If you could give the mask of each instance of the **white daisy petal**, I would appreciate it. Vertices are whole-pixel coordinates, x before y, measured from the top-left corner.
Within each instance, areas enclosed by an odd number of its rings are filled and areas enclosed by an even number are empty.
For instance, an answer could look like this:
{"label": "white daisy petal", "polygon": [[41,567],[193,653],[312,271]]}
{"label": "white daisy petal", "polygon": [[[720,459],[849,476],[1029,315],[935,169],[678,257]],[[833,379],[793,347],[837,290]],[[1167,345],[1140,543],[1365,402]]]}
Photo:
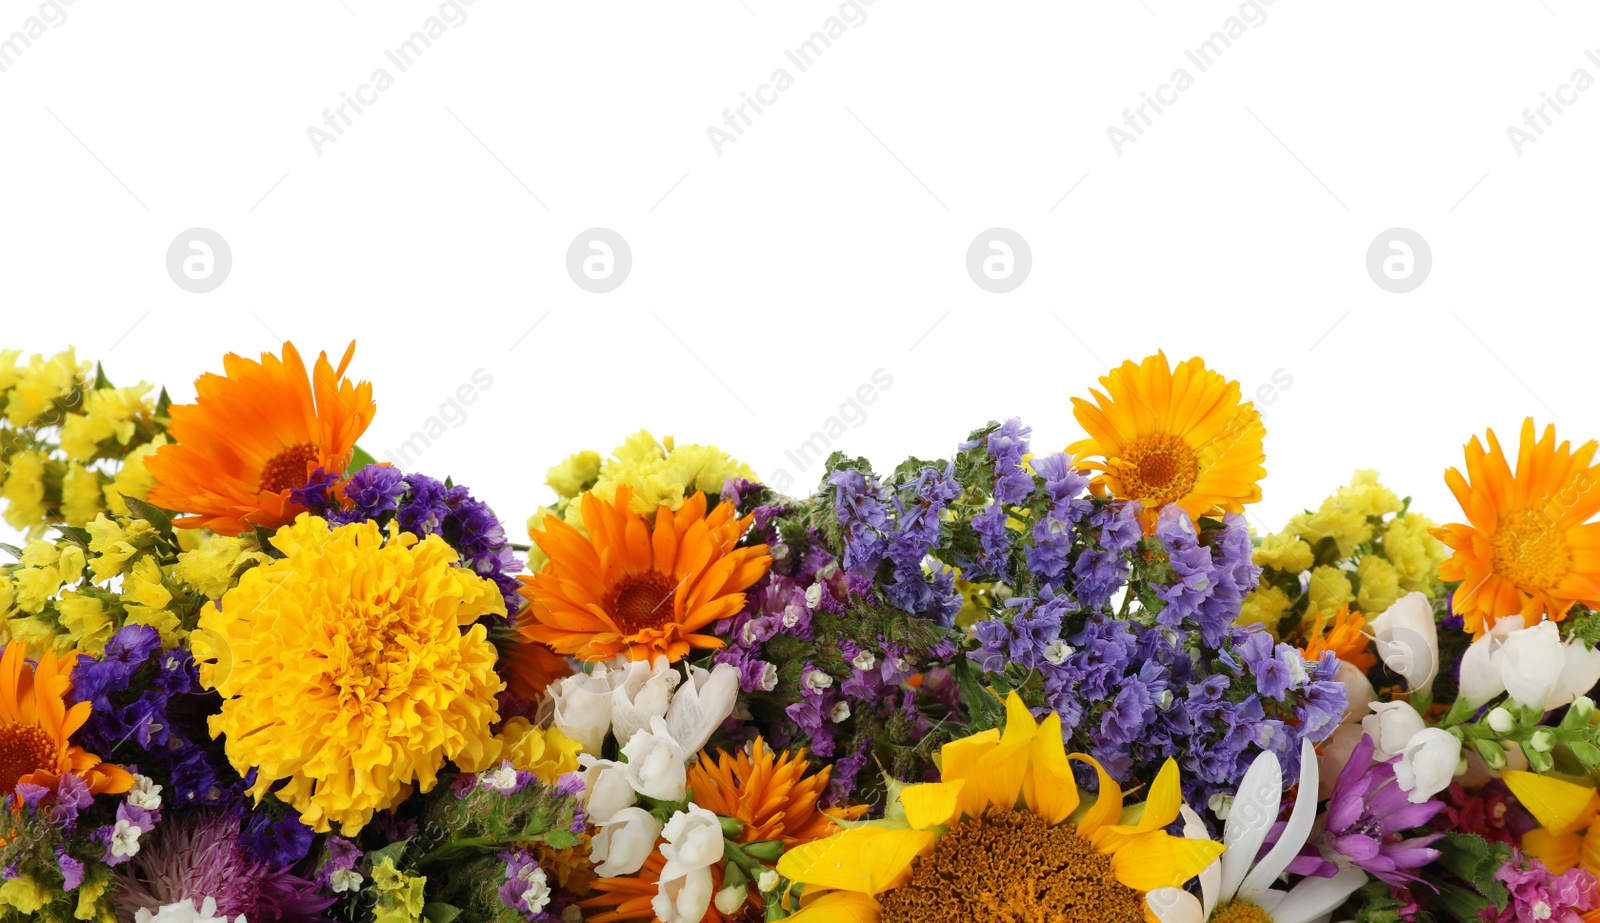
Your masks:
{"label": "white daisy petal", "polygon": [[1158,923],[1206,923],[1209,915],[1202,908],[1200,901],[1187,892],[1177,888],[1163,888],[1146,893],[1146,905],[1150,915]]}
{"label": "white daisy petal", "polygon": [[1277,902],[1275,907],[1267,909],[1275,923],[1308,923],[1331,912],[1368,881],[1367,873],[1360,868],[1345,868],[1331,878],[1307,877],[1300,882]]}
{"label": "white daisy petal", "polygon": [[1217,897],[1218,903],[1226,903],[1234,898],[1277,817],[1284,789],[1281,767],[1277,757],[1270,752],[1262,752],[1253,762],[1242,781],[1231,808],[1224,830],[1224,842],[1227,848],[1221,857],[1221,885]]}
{"label": "white daisy petal", "polygon": [[1296,801],[1282,834],[1272,849],[1257,862],[1237,891],[1237,898],[1252,901],[1279,879],[1287,866],[1301,850],[1315,823],[1318,792],[1318,769],[1317,756],[1310,740],[1302,740],[1301,767]]}

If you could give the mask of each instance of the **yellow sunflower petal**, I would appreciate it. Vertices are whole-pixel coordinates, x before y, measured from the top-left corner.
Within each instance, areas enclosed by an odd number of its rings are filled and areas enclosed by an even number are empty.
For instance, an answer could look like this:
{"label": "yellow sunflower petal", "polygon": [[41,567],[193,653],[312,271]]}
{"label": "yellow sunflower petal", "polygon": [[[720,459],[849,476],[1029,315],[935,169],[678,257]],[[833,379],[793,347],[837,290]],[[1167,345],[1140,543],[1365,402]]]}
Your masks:
{"label": "yellow sunflower petal", "polygon": [[1059,714],[1051,713],[1042,722],[1032,742],[1029,755],[1029,770],[1024,782],[1024,796],[1029,807],[1051,825],[1058,824],[1067,819],[1077,808],[1080,802],[1079,791],[1066,755]]}
{"label": "yellow sunflower petal", "polygon": [[941,779],[946,782],[965,781],[969,783],[964,789],[961,799],[961,813],[974,816],[981,814],[986,802],[982,788],[977,782],[979,761],[989,752],[999,745],[1000,734],[997,729],[989,729],[982,732],[944,744],[940,751]]}
{"label": "yellow sunflower petal", "polygon": [[1521,804],[1528,809],[1545,829],[1556,834],[1571,833],[1581,829],[1594,820],[1600,807],[1600,799],[1595,789],[1526,771],[1506,770],[1501,774],[1508,787]]}
{"label": "yellow sunflower petal", "polygon": [[1015,807],[1029,769],[1028,756],[1032,743],[1038,732],[1038,726],[1027,706],[1016,693],[1012,691],[1007,700],[1007,716],[1005,728],[998,745],[982,756],[978,762],[978,782],[988,803],[1007,809]]}
{"label": "yellow sunflower petal", "polygon": [[792,881],[822,888],[851,891],[862,894],[877,894],[902,885],[910,879],[914,858],[932,847],[936,838],[931,832],[919,830],[899,830],[874,827],[858,827],[790,850],[779,860],[777,871]]}
{"label": "yellow sunflower petal", "polygon": [[1077,822],[1078,833],[1094,841],[1094,836],[1102,828],[1115,823],[1121,818],[1123,807],[1120,787],[1099,762],[1092,757],[1081,754],[1070,754],[1069,759],[1088,764],[1096,770],[1099,783],[1099,792],[1096,800]]}
{"label": "yellow sunflower petal", "polygon": [[1196,840],[1172,836],[1162,831],[1152,831],[1130,838],[1111,855],[1112,868],[1119,882],[1137,891],[1149,891],[1165,887],[1180,887],[1215,861],[1225,850],[1224,844],[1209,840]]}
{"label": "yellow sunflower petal", "polygon": [[881,918],[881,905],[869,895],[849,892],[832,892],[820,896],[797,913],[787,918],[792,923],[877,923]]}
{"label": "yellow sunflower petal", "polygon": [[1107,826],[1094,833],[1092,837],[1093,845],[1103,853],[1113,852],[1129,839],[1140,834],[1162,829],[1177,819],[1182,803],[1182,798],[1179,769],[1175,759],[1169,758],[1151,786],[1139,820],[1136,824]]}
{"label": "yellow sunflower petal", "polygon": [[1544,863],[1552,874],[1561,875],[1581,862],[1583,838],[1580,834],[1553,834],[1543,828],[1537,828],[1524,835],[1522,842],[1523,851]]}
{"label": "yellow sunflower petal", "polygon": [[919,830],[934,826],[950,824],[958,818],[962,791],[967,785],[966,779],[952,782],[929,783],[909,786],[902,789],[900,796],[901,803],[904,808],[907,823]]}

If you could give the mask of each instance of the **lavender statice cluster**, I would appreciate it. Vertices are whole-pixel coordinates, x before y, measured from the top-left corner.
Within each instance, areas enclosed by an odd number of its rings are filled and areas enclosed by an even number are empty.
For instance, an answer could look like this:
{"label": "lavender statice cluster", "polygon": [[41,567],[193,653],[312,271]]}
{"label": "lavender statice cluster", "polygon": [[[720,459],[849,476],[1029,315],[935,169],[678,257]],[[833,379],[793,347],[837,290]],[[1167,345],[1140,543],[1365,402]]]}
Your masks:
{"label": "lavender statice cluster", "polygon": [[508,612],[516,612],[521,606],[516,575],[521,569],[502,524],[487,504],[473,497],[467,487],[415,473],[405,473],[391,466],[374,464],[362,467],[341,484],[338,477],[318,468],[302,488],[293,492],[291,499],[336,525],[368,520],[397,523],[400,529],[417,536],[439,535],[459,553],[462,565],[495,583],[504,597]]}
{"label": "lavender statice cluster", "polygon": [[90,702],[94,705],[77,738],[91,753],[114,754],[118,763],[135,764],[166,788],[169,810],[178,811],[240,804],[245,784],[225,759],[220,743],[212,740],[206,726],[206,717],[221,708],[217,695],[201,688],[193,656],[185,646],[163,651],[159,633],[148,625],[130,624],[118,630],[107,643],[101,659],[82,657],[74,671],[69,703]]}
{"label": "lavender statice cluster", "polygon": [[895,489],[882,484],[865,465],[835,468],[828,478],[843,546],[839,564],[846,572],[870,579],[880,568],[886,571],[879,585],[885,602],[896,609],[950,626],[962,604],[951,573],[943,568],[925,574],[924,561],[941,541],[946,509],[963,493],[948,463],[922,465]]}
{"label": "lavender statice cluster", "polygon": [[[1071,747],[1091,754],[1120,780],[1152,778],[1169,755],[1178,754],[1188,802],[1201,807],[1221,805],[1213,799],[1231,795],[1256,755],[1266,750],[1275,753],[1288,774],[1298,772],[1302,738],[1318,743],[1334,732],[1346,708],[1345,688],[1336,680],[1339,664],[1334,654],[1309,663],[1295,647],[1277,642],[1261,628],[1235,626],[1241,599],[1256,583],[1248,532],[1240,517],[1229,517],[1198,535],[1184,511],[1171,506],[1160,514],[1153,542],[1135,540],[1121,553],[1128,582],[1123,606],[1113,615],[1102,598],[1054,592],[1008,600],[1004,612],[974,626],[975,649],[969,655],[983,673],[1002,675],[1043,711],[1059,713]],[[1130,542],[1114,512],[1090,543],[1097,548],[1126,546]],[[1110,569],[1103,556],[1095,566]]]}

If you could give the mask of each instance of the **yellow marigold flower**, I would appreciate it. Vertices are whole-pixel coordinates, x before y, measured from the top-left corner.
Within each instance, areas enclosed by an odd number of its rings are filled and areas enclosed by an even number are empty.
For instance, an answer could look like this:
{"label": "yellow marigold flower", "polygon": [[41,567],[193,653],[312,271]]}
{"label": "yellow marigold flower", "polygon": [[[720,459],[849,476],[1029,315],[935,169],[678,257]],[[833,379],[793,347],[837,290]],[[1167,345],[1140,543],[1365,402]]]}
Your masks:
{"label": "yellow marigold flower", "polygon": [[1437,525],[1431,520],[1414,512],[1388,522],[1382,540],[1384,555],[1398,572],[1402,592],[1430,592],[1439,582],[1438,567],[1448,554],[1446,546],[1430,533]]}
{"label": "yellow marigold flower", "polygon": [[142,500],[147,499],[154,483],[154,478],[146,468],[146,461],[168,442],[166,435],[158,435],[152,441],[132,450],[124,459],[121,467],[112,478],[112,482],[104,487],[107,510],[118,515],[132,515],[121,497],[126,496]]}
{"label": "yellow marigold flower", "polygon": [[232,587],[236,574],[251,562],[266,563],[271,560],[269,555],[255,551],[247,551],[239,538],[213,535],[203,537],[201,547],[180,553],[174,573],[181,580],[213,601],[219,599]]}
{"label": "yellow marigold flower", "polygon": [[1267,536],[1253,552],[1253,563],[1262,567],[1268,567],[1289,573],[1298,573],[1310,569],[1314,562],[1314,555],[1311,546],[1288,531]]}
{"label": "yellow marigold flower", "polygon": [[1387,610],[1402,594],[1399,583],[1399,572],[1390,562],[1376,555],[1368,554],[1363,557],[1357,568],[1360,587],[1357,598],[1357,605],[1361,611],[1381,613]]}
{"label": "yellow marigold flower", "polygon": [[75,526],[84,526],[96,516],[103,508],[101,479],[95,471],[85,468],[76,462],[71,462],[63,479],[61,513],[67,524]]}
{"label": "yellow marigold flower", "polygon": [[542,729],[532,724],[523,716],[514,716],[505,722],[497,736],[504,746],[500,758],[510,761],[515,769],[531,772],[545,784],[554,784],[561,775],[579,769],[577,754],[582,750],[581,745],[554,727]]}
{"label": "yellow marigold flower", "polygon": [[0,497],[8,502],[4,520],[15,529],[35,535],[43,531],[48,511],[44,503],[45,487],[44,483],[45,457],[32,449],[21,451],[12,456]]}
{"label": "yellow marigold flower", "polygon": [[120,445],[127,445],[135,434],[137,418],[153,413],[155,404],[144,397],[153,386],[141,381],[138,385],[122,388],[102,388],[89,391],[84,396],[83,414],[69,414],[61,431],[60,445],[69,458],[80,461],[89,461],[99,453],[99,443],[115,438]]}
{"label": "yellow marigold flower", "polygon": [[593,485],[599,478],[602,462],[601,456],[597,452],[590,450],[585,450],[571,456],[547,471],[546,482],[562,499],[572,499]]}
{"label": "yellow marigold flower", "polygon": [[1292,601],[1282,589],[1272,584],[1255,589],[1245,597],[1242,603],[1240,615],[1235,622],[1240,625],[1263,624],[1272,635],[1277,636],[1278,626],[1283,614],[1289,607]]}
{"label": "yellow marigold flower", "polygon": [[35,355],[10,391],[5,410],[7,418],[13,426],[24,427],[33,424],[52,407],[55,401],[70,394],[86,378],[93,367],[92,363],[78,363],[74,349],[70,349],[47,360],[42,355]]}
{"label": "yellow marigold flower", "polygon": [[1346,574],[1336,567],[1324,565],[1312,569],[1307,590],[1308,596],[1307,617],[1314,618],[1321,616],[1333,617],[1341,607],[1351,604],[1355,599],[1351,583]]}
{"label": "yellow marigold flower", "polygon": [[226,735],[226,755],[241,774],[255,766],[258,779],[251,792],[258,800],[270,791],[299,811],[302,822],[323,833],[336,821],[348,836],[416,790],[431,791],[447,759],[469,772],[480,772],[499,758],[501,746],[489,729],[497,721],[496,698],[503,686],[494,669],[496,654],[478,617],[505,613],[504,599],[493,583],[457,565],[457,553],[437,535],[422,540],[403,532],[385,541],[376,524],[368,521],[332,528],[321,518],[303,515],[271,539],[284,558],[248,570],[215,607],[207,606],[191,639],[204,685],[223,696],[221,711],[209,720],[213,736]]}
{"label": "yellow marigold flower", "polygon": [[105,644],[111,637],[116,627],[106,612],[102,600],[98,597],[67,590],[57,604],[61,624],[76,647],[97,657],[103,653]]}

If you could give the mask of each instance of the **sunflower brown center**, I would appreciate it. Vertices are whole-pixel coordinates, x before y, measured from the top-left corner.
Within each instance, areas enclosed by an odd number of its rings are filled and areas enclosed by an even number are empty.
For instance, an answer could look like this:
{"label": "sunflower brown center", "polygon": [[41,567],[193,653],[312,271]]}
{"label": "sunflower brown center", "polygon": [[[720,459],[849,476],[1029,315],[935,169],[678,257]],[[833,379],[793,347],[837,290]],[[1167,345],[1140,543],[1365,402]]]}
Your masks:
{"label": "sunflower brown center", "polygon": [[1273,918],[1265,910],[1254,904],[1247,901],[1235,901],[1222,905],[1215,910],[1210,918],[1211,923],[1273,923]]}
{"label": "sunflower brown center", "polygon": [[0,793],[12,794],[19,779],[33,772],[43,769],[53,769],[55,765],[56,748],[49,734],[37,725],[9,722],[0,726]]}
{"label": "sunflower brown center", "polygon": [[1140,894],[1117,881],[1109,860],[1068,826],[1050,827],[1034,812],[991,808],[982,818],[966,818],[939,841],[932,856],[920,859],[909,883],[883,895],[882,923],[1105,923],[1141,923],[1145,918]]}
{"label": "sunflower brown center", "polygon": [[319,454],[312,444],[300,444],[286,448],[268,461],[261,471],[260,490],[274,493],[304,487],[307,479],[306,464],[318,460]]}
{"label": "sunflower brown center", "polygon": [[1149,505],[1161,505],[1180,499],[1192,489],[1198,476],[1198,456],[1181,437],[1166,433],[1151,433],[1140,436],[1127,445],[1121,455],[1122,464],[1116,471],[1124,495],[1143,500]]}
{"label": "sunflower brown center", "polygon": [[605,609],[613,616],[623,634],[632,635],[643,629],[657,627],[675,613],[673,599],[678,583],[668,576],[652,570],[626,578],[617,586],[605,601]]}
{"label": "sunflower brown center", "polygon": [[1503,518],[1491,539],[1492,558],[1495,572],[1523,589],[1554,590],[1566,576],[1572,564],[1572,552],[1563,533],[1547,515],[1535,509],[1525,509]]}

